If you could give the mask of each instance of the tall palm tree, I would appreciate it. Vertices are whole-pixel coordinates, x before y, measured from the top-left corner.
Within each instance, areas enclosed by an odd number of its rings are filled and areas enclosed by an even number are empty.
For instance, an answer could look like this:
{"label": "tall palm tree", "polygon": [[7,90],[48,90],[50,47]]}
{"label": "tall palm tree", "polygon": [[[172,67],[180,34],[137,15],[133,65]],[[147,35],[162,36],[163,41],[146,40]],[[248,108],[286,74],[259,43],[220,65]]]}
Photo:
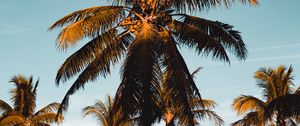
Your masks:
{"label": "tall palm tree", "polygon": [[[33,79],[31,76],[29,79],[19,75],[20,76],[14,76],[11,81],[12,82],[13,82],[16,87],[11,91],[12,95],[12,100],[14,104],[15,105],[11,106],[6,102],[2,100],[0,100],[0,125],[3,126],[29,126],[27,125],[34,126],[50,126],[50,124],[55,122],[56,112],[60,105],[59,103],[52,103],[46,106],[40,110],[36,112],[35,113],[36,103],[36,93],[39,81],[37,81],[33,86]],[[59,124],[62,120],[63,118],[60,114],[58,117],[58,122]]]}
{"label": "tall palm tree", "polygon": [[[258,81],[258,86],[264,90],[262,92],[264,100],[255,97],[250,95],[242,95],[237,98],[233,101],[232,107],[236,111],[238,115],[245,114],[244,118],[232,124],[234,126],[247,126],[254,125],[259,126],[270,125],[285,126],[288,124],[296,124],[295,119],[291,115],[290,118],[287,117],[285,111],[275,111],[275,104],[279,104],[288,105],[290,100],[300,98],[300,96],[292,97],[300,92],[296,91],[294,93],[291,86],[295,85],[292,82],[293,78],[292,73],[292,67],[287,68],[281,65],[276,69],[268,68],[270,69],[262,69],[256,72],[255,77]],[[290,97],[284,100],[283,102],[282,97]],[[299,111],[299,104],[293,106],[298,106]],[[294,111],[293,115],[298,112]],[[299,99],[298,102],[299,103]]]}
{"label": "tall palm tree", "polygon": [[120,113],[113,115],[112,116],[113,101],[110,96],[107,96],[107,99],[106,104],[100,100],[97,101],[95,105],[91,106],[88,106],[83,109],[84,116],[90,115],[91,116],[95,117],[99,122],[102,126],[132,126],[133,124],[130,120],[125,122],[121,122],[117,119],[119,119],[121,115],[122,117],[121,113]]}
{"label": "tall palm tree", "polygon": [[[181,119],[179,115],[181,110],[175,107],[174,98],[173,96],[169,94],[169,91],[164,88],[166,85],[166,81],[168,77],[168,76],[165,72],[162,77],[160,92],[161,101],[160,105],[162,110],[162,117],[165,121],[166,126],[175,126],[176,119],[179,122],[184,122],[182,118]],[[213,100],[196,98],[193,98],[189,101],[189,105],[193,112],[195,116],[194,123],[193,125],[196,125],[200,123],[196,120],[203,119],[208,119],[214,121],[215,125],[219,126],[223,125],[224,122],[221,117],[211,110],[212,109],[216,106],[216,104]],[[201,68],[202,67],[198,67],[191,75],[195,78],[195,74],[199,72]],[[180,125],[186,125],[188,124],[181,123]],[[189,96],[192,97],[194,96]]]}
{"label": "tall palm tree", "polygon": [[[57,38],[59,48],[66,49],[75,45],[83,38],[88,37],[92,39],[76,52],[66,59],[58,71],[56,78],[56,83],[65,82],[79,73],[79,75],[63,99],[59,110],[59,114],[68,107],[69,96],[75,93],[78,89],[83,88],[86,82],[95,80],[99,75],[105,77],[110,73],[110,66],[118,63],[121,59],[125,57],[121,71],[122,80],[115,96],[114,113],[120,109],[125,113],[124,120],[141,114],[140,125],[151,125],[158,115],[157,110],[158,106],[155,103],[158,97],[159,77],[159,69],[163,69],[171,77],[167,82],[167,87],[175,98],[176,107],[180,107],[181,111],[180,117],[190,124],[194,123],[194,115],[188,103],[191,98],[189,96],[200,98],[200,94],[193,80],[185,62],[177,46],[185,46],[195,50],[198,54],[229,62],[227,51],[231,52],[240,59],[245,59],[247,54],[246,48],[239,31],[233,29],[233,26],[217,21],[212,21],[202,18],[188,15],[186,12],[193,12],[205,10],[224,4],[228,7],[235,0],[131,0],[112,0],[113,5],[109,6],[98,6],[76,11],[64,17],[53,24],[49,29],[64,27]],[[245,3],[248,2],[253,5],[257,5],[257,0],[238,0]]]}

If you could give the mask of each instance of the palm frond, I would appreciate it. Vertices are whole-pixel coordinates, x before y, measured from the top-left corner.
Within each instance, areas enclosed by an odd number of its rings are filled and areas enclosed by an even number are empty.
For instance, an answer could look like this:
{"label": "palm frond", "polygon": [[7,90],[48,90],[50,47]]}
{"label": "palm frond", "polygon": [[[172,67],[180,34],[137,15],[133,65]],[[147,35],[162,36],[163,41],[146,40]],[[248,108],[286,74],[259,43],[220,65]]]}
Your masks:
{"label": "palm frond", "polygon": [[273,100],[267,105],[265,109],[266,113],[266,118],[272,118],[273,113],[278,112],[283,113],[281,114],[285,117],[283,118],[299,117],[300,115],[300,95],[296,94],[288,94],[284,96],[281,96]]}
{"label": "palm frond", "polygon": [[9,104],[2,100],[0,100],[0,112],[3,113],[1,112],[6,112],[13,111],[13,109]]}
{"label": "palm frond", "polygon": [[221,126],[225,123],[224,122],[220,116],[218,115],[213,111],[206,109],[201,109],[199,110],[193,110],[193,111],[200,120],[205,119],[207,119],[211,121],[215,121],[214,122],[216,126]]}
{"label": "palm frond", "polygon": [[90,115],[94,117],[98,120],[99,120],[99,124],[102,124],[104,126],[109,126],[108,120],[109,122],[108,117],[110,115],[104,115],[103,111],[98,107],[94,106],[88,106],[83,109],[84,117],[88,115]]}
{"label": "palm frond", "polygon": [[37,116],[43,114],[55,112],[57,111],[60,105],[59,103],[52,103],[44,107],[34,114],[34,116]]}
{"label": "palm frond", "polygon": [[234,100],[232,105],[233,109],[237,112],[238,115],[243,114],[249,111],[258,111],[263,110],[266,105],[266,103],[257,98],[253,96],[247,95],[241,95],[241,96],[235,99]]}
{"label": "palm frond", "polygon": [[241,119],[231,124],[233,126],[253,126],[251,125],[260,126],[264,126],[264,122],[263,121],[260,117],[260,114],[256,111],[252,112],[250,112],[246,114],[243,118],[244,119]]}
{"label": "palm frond", "polygon": [[[201,99],[200,101],[196,101],[198,104],[199,107],[202,103],[203,107],[201,108],[209,109],[216,108],[214,107],[218,104],[214,101],[209,99]],[[198,98],[197,100],[199,100]]]}
{"label": "palm frond", "polygon": [[103,33],[92,40],[85,45],[69,57],[66,60],[62,65],[58,71],[56,77],[56,82],[58,85],[61,80],[64,82],[67,81],[67,80],[83,70],[84,70],[85,67],[92,62],[99,53],[108,45],[117,37],[117,33],[116,29],[111,29],[106,32]]}
{"label": "palm frond", "polygon": [[35,96],[36,94],[37,88],[39,84],[39,78],[38,78],[34,86],[33,91],[32,91]]}
{"label": "palm frond", "polygon": [[13,77],[10,82],[12,82],[15,84],[16,88],[11,91],[12,95],[12,100],[14,103],[14,111],[16,111],[23,114],[26,117],[30,117],[28,116],[32,115],[35,110],[36,104],[36,94],[33,93],[32,77],[28,78],[25,77],[21,75],[19,75]]}
{"label": "palm frond", "polygon": [[255,73],[255,78],[258,80],[258,84],[257,85],[263,89],[263,95],[266,100],[267,98],[267,102],[269,102],[274,99],[278,96],[277,87],[278,85],[272,81],[275,80],[271,77],[275,74],[273,70],[274,69],[262,69],[264,68],[261,69]]}
{"label": "palm frond", "polygon": [[258,0],[165,0],[161,1],[161,4],[165,4],[165,5],[176,9],[176,11],[184,12],[188,11],[192,12],[194,11],[198,11],[209,10],[209,9],[218,7],[223,6],[228,7],[230,6],[237,1],[244,3],[244,4],[249,3],[249,4],[254,6],[258,6]]}
{"label": "palm frond", "polygon": [[186,15],[182,15],[185,17],[183,22],[191,25],[195,26],[203,31],[208,35],[212,37],[219,42],[227,49],[229,49],[229,51],[236,55],[237,58],[241,59],[245,59],[247,56],[247,50],[241,36],[239,31],[233,29],[233,26],[217,21],[212,21],[205,19],[193,16]]}
{"label": "palm frond", "polygon": [[263,93],[264,97],[268,100],[266,101],[269,102],[278,97],[284,95],[293,93],[292,90],[291,86],[295,85],[292,83],[293,78],[292,74],[293,70],[291,66],[288,69],[284,66],[280,65],[279,67],[275,69],[271,68],[267,69],[262,69],[256,72],[255,77],[258,81],[259,82],[258,85],[259,87],[263,88]]}
{"label": "palm frond", "polygon": [[125,61],[122,67],[122,81],[119,87],[115,96],[115,103],[113,109],[114,114],[121,108],[125,115],[133,116],[139,114],[141,119],[140,120],[139,125],[148,125],[153,123],[157,116],[158,112],[156,111],[158,98],[159,79],[158,71],[155,66],[159,63],[157,60],[159,56],[159,46],[162,42],[162,40],[157,32],[153,29],[151,25],[145,22],[141,26],[140,32],[132,43],[130,47]]}
{"label": "palm frond", "polygon": [[76,42],[84,37],[93,37],[98,36],[100,32],[101,33],[112,27],[112,25],[114,25],[118,23],[124,16],[124,7],[120,6],[102,6],[98,7],[95,7],[82,10],[73,13],[65,17],[58,21],[48,29],[52,29],[56,27],[60,27],[70,22],[74,22],[63,29],[60,33],[57,39],[59,43],[58,44],[59,48],[65,49],[72,45],[76,44]]}
{"label": "palm frond", "polygon": [[7,117],[0,121],[0,126],[10,126],[18,124],[21,124],[25,122],[26,120],[27,119],[23,116],[18,114],[13,114],[15,115],[11,115]]}
{"label": "palm frond", "polygon": [[59,124],[63,121],[63,118],[64,120],[63,116],[59,115],[57,118],[56,115],[58,114],[54,113],[45,113],[43,114],[37,115],[33,117],[32,116],[31,122],[35,124],[42,123],[53,123],[55,122]]}
{"label": "palm frond", "polygon": [[282,87],[283,90],[282,91],[280,95],[291,94],[292,92],[292,90],[290,86],[294,85],[292,81],[293,80],[292,71],[293,73],[293,69],[291,65],[286,71],[286,69],[284,66],[281,67],[285,68],[281,73],[283,73],[281,74],[283,75],[278,77],[278,81],[282,83],[281,87]]}
{"label": "palm frond", "polygon": [[184,22],[176,21],[174,20],[172,24],[169,26],[172,30],[173,28],[173,34],[176,36],[179,43],[187,46],[193,49],[194,49],[200,54],[207,56],[210,54],[211,54],[213,59],[218,59],[222,60],[226,62],[229,62],[229,58],[223,45],[218,41],[211,36],[206,33],[200,29],[193,25],[182,23]]}
{"label": "palm frond", "polygon": [[118,62],[118,61],[126,50],[128,45],[131,41],[132,37],[131,35],[126,33],[127,34],[122,34],[118,37],[112,40],[111,40],[110,44],[107,44],[104,49],[97,54],[94,60],[90,63],[89,64],[79,76],[68,91],[63,99],[61,103],[61,105],[58,111],[58,114],[62,114],[62,111],[67,109],[68,108],[69,96],[73,94],[78,90],[85,87],[83,86],[89,81],[93,81],[97,78],[99,74],[104,76],[104,78],[108,72],[109,74],[111,64],[113,64],[113,65]]}
{"label": "palm frond", "polygon": [[195,77],[195,76],[202,68],[203,67],[199,67],[193,71],[191,75],[193,76],[194,79]]}

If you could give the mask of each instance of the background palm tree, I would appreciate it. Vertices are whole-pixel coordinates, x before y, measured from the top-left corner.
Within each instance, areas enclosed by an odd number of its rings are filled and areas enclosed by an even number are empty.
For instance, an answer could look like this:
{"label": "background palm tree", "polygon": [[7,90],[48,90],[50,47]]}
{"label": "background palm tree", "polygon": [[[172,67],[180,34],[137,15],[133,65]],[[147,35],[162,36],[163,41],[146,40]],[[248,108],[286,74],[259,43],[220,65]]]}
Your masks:
{"label": "background palm tree", "polygon": [[[195,84],[184,60],[178,48],[180,45],[188,47],[195,50],[198,54],[208,56],[228,62],[229,60],[226,50],[231,52],[240,59],[245,59],[247,50],[239,32],[233,29],[233,26],[217,21],[212,21],[198,17],[187,15],[186,11],[193,12],[213,8],[222,4],[227,6],[235,0],[127,0],[113,0],[113,6],[98,6],[85,9],[74,12],[64,17],[53,24],[49,30],[59,27],[64,27],[58,36],[58,47],[64,49],[73,46],[80,40],[86,36],[93,39],[76,52],[66,59],[58,71],[56,79],[57,84],[68,80],[79,73],[79,75],[63,99],[59,110],[59,114],[68,107],[69,96],[75,93],[78,89],[83,88],[86,82],[95,80],[99,75],[106,77],[110,72],[110,67],[119,62],[121,58],[125,58],[121,71],[122,80],[115,96],[115,101],[113,112],[116,113],[121,109],[124,114],[124,120],[137,116],[141,117],[139,125],[149,126],[156,120],[159,115],[158,108],[156,102],[159,95],[159,72],[161,68],[169,76],[167,82],[166,87],[174,97],[175,107],[181,110],[179,115],[183,120],[179,123],[190,124],[194,124],[194,115],[188,101],[194,98],[200,98],[200,94]],[[253,5],[257,5],[257,0],[239,0],[245,3],[248,2]]]}
{"label": "background palm tree", "polygon": [[106,104],[100,100],[97,101],[95,105],[91,106],[88,106],[83,109],[84,116],[90,115],[96,118],[100,125],[103,126],[132,126],[133,124],[130,120],[125,122],[121,122],[118,120],[120,117],[122,113],[118,113],[114,115],[112,115],[113,99],[112,101],[110,96],[107,96],[107,99]]}
{"label": "background palm tree", "polygon": [[[263,89],[263,96],[264,100],[260,100],[260,99],[250,95],[242,95],[234,100],[232,105],[233,109],[237,112],[238,115],[245,114],[244,118],[232,124],[234,126],[244,126],[255,125],[259,126],[270,125],[285,126],[288,124],[296,124],[295,119],[296,115],[287,117],[287,111],[276,111],[271,109],[280,104],[291,105],[289,101],[292,100],[290,95],[294,96],[299,92],[297,91],[293,92],[291,86],[295,85],[292,83],[293,78],[292,73],[292,67],[287,68],[281,65],[276,69],[268,68],[270,69],[262,69],[256,72],[255,77],[258,81],[258,86]],[[280,97],[286,97],[290,97],[284,100]],[[299,94],[296,98],[300,99]],[[293,106],[298,106],[299,110],[299,104]],[[293,113],[297,113],[296,111]],[[300,100],[295,100],[298,101]]]}
{"label": "background palm tree", "polygon": [[[56,112],[60,105],[59,103],[52,103],[46,106],[40,110],[36,112],[35,113],[36,103],[36,93],[39,81],[37,81],[33,86],[33,81],[32,83],[33,78],[31,77],[28,79],[23,76],[18,75],[20,76],[14,76],[11,81],[12,82],[13,82],[16,87],[11,91],[12,95],[12,100],[14,104],[15,105],[11,106],[6,102],[2,100],[0,100],[0,110],[1,114],[0,119],[0,125],[3,126],[13,126],[17,125],[26,126],[28,125],[33,126],[50,126],[50,124],[55,122],[55,120]],[[58,117],[58,122],[59,124],[62,120],[63,118],[60,114]]]}
{"label": "background palm tree", "polygon": [[[168,93],[170,92],[164,88],[166,85],[167,75],[163,74],[160,91],[161,103],[160,103],[162,114],[163,112],[162,117],[165,121],[166,126],[175,126],[176,119],[179,122],[183,122],[184,119],[180,118],[179,114],[181,114],[180,109],[176,108],[173,101],[174,97]],[[216,106],[216,103],[212,100],[206,99],[194,98],[189,101],[189,105],[193,112],[195,116],[194,123],[193,125],[196,125],[200,123],[196,120],[203,119],[208,119],[214,121],[215,125],[219,126],[223,125],[224,122],[221,117],[211,110],[212,109]],[[193,77],[195,77],[195,74],[199,72],[201,68],[202,67],[198,67],[192,74]],[[188,125],[186,124],[179,124],[182,125]]]}

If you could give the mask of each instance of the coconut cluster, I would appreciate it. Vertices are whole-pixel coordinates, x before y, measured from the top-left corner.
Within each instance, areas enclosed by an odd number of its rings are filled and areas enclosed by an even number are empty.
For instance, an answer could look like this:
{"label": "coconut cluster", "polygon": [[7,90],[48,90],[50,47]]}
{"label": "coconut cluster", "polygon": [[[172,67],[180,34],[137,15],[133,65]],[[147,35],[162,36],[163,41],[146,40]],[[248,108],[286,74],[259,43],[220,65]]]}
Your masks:
{"label": "coconut cluster", "polygon": [[142,21],[141,20],[129,17],[128,17],[121,22],[121,26],[125,29],[127,29],[132,33],[136,35],[137,35],[141,25],[142,25]]}

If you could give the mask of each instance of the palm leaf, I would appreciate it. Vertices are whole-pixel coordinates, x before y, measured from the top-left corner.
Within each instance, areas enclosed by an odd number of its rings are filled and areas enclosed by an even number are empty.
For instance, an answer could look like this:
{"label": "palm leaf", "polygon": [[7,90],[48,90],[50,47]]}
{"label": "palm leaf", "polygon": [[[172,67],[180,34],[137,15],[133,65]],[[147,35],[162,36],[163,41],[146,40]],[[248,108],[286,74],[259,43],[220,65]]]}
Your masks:
{"label": "palm leaf", "polygon": [[237,121],[231,124],[233,126],[249,126],[253,125],[260,126],[264,126],[264,124],[262,120],[259,115],[259,113],[255,111],[256,112],[250,112],[246,114],[243,118],[243,119]]}
{"label": "palm leaf", "polygon": [[245,4],[248,3],[251,5],[257,6],[258,4],[258,0],[166,0],[161,2],[163,3],[161,4],[165,4],[168,6],[176,9],[176,11],[186,12],[187,11],[194,12],[192,11],[204,10],[208,10],[212,8],[218,7],[224,5],[227,7],[228,7],[233,3],[236,1],[239,1]]}
{"label": "palm leaf", "polygon": [[34,114],[34,116],[37,116],[43,114],[55,112],[57,111],[60,105],[59,103],[52,103],[44,107]]}
{"label": "palm leaf", "polygon": [[0,100],[0,112],[6,112],[13,111],[13,109],[9,104],[2,100]]}
{"label": "palm leaf", "polygon": [[90,37],[94,37],[99,35],[99,33],[103,32],[110,28],[112,28],[112,25],[117,24],[125,14],[123,8],[125,7],[117,6],[102,6],[98,7],[95,7],[82,10],[78,11],[66,16],[52,25],[49,29],[52,29],[56,27],[60,27],[70,22],[75,22],[69,25],[61,31],[57,39],[59,43],[58,42],[59,47],[64,49],[75,44],[76,44],[76,42],[84,37],[88,36]]}
{"label": "palm leaf", "polygon": [[300,95],[296,94],[288,94],[284,96],[281,96],[273,100],[267,105],[265,109],[266,111],[266,118],[272,118],[273,113],[278,112],[282,113],[284,117],[284,118],[299,117],[300,115]]}
{"label": "palm leaf", "polygon": [[266,103],[255,97],[248,95],[241,95],[241,96],[235,99],[234,100],[232,106],[233,108],[237,113],[239,115],[247,112],[250,111],[254,110],[257,111],[263,110],[266,105]]}
{"label": "palm leaf", "polygon": [[117,62],[121,57],[123,54],[125,50],[126,52],[127,47],[131,41],[132,37],[130,34],[121,34],[118,38],[112,39],[110,43],[106,45],[104,49],[96,55],[95,59],[90,63],[89,64],[79,76],[68,91],[62,101],[60,107],[58,111],[58,114],[62,114],[62,111],[67,109],[68,107],[69,100],[69,96],[73,94],[78,90],[85,87],[83,86],[89,81],[94,81],[98,76],[100,74],[104,76],[108,73],[110,72],[110,65],[113,64],[117,63]]}
{"label": "palm leaf", "polygon": [[15,84],[16,88],[11,91],[12,95],[12,100],[14,103],[14,111],[16,111],[23,114],[26,117],[28,117],[33,114],[34,111],[36,106],[36,97],[34,93],[32,92],[33,88],[32,83],[32,77],[28,78],[25,77],[21,75],[19,75],[13,77],[10,82],[12,82]]}
{"label": "palm leaf", "polygon": [[170,27],[172,28],[174,32],[173,34],[176,36],[179,43],[180,44],[182,44],[194,49],[200,54],[207,56],[207,55],[212,54],[213,59],[220,59],[226,62],[229,62],[229,57],[228,57],[225,49],[222,44],[211,36],[206,33],[200,29],[193,25],[182,23],[184,22],[177,21],[173,21],[173,22]]}
{"label": "palm leaf", "polygon": [[235,30],[233,30],[233,26],[217,21],[212,21],[205,19],[193,16],[185,15],[181,15],[185,17],[184,19],[184,23],[185,23],[195,26],[203,31],[207,34],[209,35],[219,42],[226,48],[228,49],[233,53],[240,59],[245,59],[247,56],[247,50],[241,36],[239,31]]}
{"label": "palm leaf", "polygon": [[102,124],[104,126],[109,126],[108,120],[107,120],[109,115],[104,115],[103,111],[98,107],[94,106],[88,106],[83,109],[84,112],[84,116],[90,115],[94,117],[98,120],[99,120],[100,123],[98,124]]}
{"label": "palm leaf", "polygon": [[274,73],[273,69],[262,69],[264,68],[261,69],[255,73],[255,77],[258,81],[259,82],[258,85],[260,87],[263,89],[263,93],[265,100],[266,98],[268,103],[269,102],[274,99],[278,96],[277,87],[277,86],[274,82],[272,76],[276,73]]}
{"label": "palm leaf", "polygon": [[27,119],[23,116],[18,114],[13,114],[15,115],[11,115],[7,117],[0,121],[0,126],[9,126],[13,125],[20,124],[24,123],[26,120]]}
{"label": "palm leaf", "polygon": [[83,70],[83,69],[95,59],[96,55],[99,55],[100,52],[116,38],[117,34],[117,33],[116,29],[111,29],[103,33],[92,40],[85,45],[84,46],[69,57],[66,60],[62,65],[58,71],[57,74],[56,79],[56,83],[59,84],[60,80],[65,81],[72,77]]}
{"label": "palm leaf", "polygon": [[194,98],[191,102],[191,106],[197,109],[198,108],[202,108],[209,109],[216,108],[214,107],[218,104],[214,101],[209,99],[198,99]]}
{"label": "palm leaf", "polygon": [[214,121],[214,122],[216,126],[220,126],[224,124],[224,122],[220,116],[218,115],[213,111],[205,109],[200,109],[202,110],[193,110],[193,111],[200,120],[205,119],[205,118],[209,120]]}
{"label": "palm leaf", "polygon": [[194,79],[195,77],[195,76],[202,68],[203,67],[198,67],[196,70],[195,69],[191,75],[193,76]]}
{"label": "palm leaf", "polygon": [[57,119],[56,115],[58,114],[54,113],[43,113],[45,114],[40,114],[32,117],[31,121],[33,124],[44,123],[52,123],[57,122],[59,124],[62,122],[63,118],[60,114]]}

